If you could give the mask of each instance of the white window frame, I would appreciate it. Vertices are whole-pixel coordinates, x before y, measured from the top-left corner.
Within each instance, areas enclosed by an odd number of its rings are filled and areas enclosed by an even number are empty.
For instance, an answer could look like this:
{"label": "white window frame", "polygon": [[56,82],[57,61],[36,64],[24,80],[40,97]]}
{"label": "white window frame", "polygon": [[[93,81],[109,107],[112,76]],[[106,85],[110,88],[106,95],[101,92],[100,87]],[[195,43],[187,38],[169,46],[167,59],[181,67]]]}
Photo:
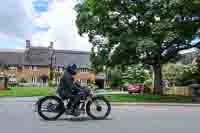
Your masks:
{"label": "white window frame", "polygon": [[37,66],[32,66],[33,71],[37,71],[38,70]]}
{"label": "white window frame", "polygon": [[88,69],[86,68],[80,68],[80,72],[83,73],[87,73],[88,71]]}
{"label": "white window frame", "polygon": [[59,67],[58,70],[59,72],[63,72],[63,68],[61,67]]}
{"label": "white window frame", "polygon": [[9,70],[17,70],[17,67],[15,66],[11,66],[10,65]]}
{"label": "white window frame", "polygon": [[87,85],[88,81],[86,80],[80,80],[81,85]]}
{"label": "white window frame", "polygon": [[35,76],[33,76],[32,79],[32,83],[34,84],[38,83],[38,78]]}
{"label": "white window frame", "polygon": [[29,66],[29,70],[32,70],[32,66]]}

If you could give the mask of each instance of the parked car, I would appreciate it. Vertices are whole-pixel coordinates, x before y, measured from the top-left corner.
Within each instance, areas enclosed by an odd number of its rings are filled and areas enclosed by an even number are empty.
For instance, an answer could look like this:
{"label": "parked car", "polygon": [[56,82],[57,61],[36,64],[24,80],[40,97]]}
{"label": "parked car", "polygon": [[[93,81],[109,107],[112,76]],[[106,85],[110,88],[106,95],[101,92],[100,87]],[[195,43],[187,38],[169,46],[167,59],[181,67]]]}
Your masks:
{"label": "parked car", "polygon": [[129,84],[127,88],[128,90],[129,95],[130,94],[135,93],[143,93],[144,91],[144,84],[140,83],[132,83],[134,84]]}
{"label": "parked car", "polygon": [[9,77],[8,84],[12,86],[16,86],[18,83],[16,78],[14,77]]}

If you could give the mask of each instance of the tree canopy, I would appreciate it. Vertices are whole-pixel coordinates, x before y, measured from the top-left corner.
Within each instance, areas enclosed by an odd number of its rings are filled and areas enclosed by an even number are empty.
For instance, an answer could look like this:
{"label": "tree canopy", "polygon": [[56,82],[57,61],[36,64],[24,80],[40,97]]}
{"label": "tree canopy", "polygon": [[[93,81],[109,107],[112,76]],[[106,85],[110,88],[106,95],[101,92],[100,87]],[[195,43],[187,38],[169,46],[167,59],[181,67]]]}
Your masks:
{"label": "tree canopy", "polygon": [[103,66],[128,65],[141,63],[151,65],[153,66],[155,75],[154,83],[155,93],[161,93],[161,78],[162,80],[161,71],[162,65],[169,61],[178,54],[178,51],[198,46],[200,43],[191,44],[191,42],[194,38],[198,37],[200,25],[200,2],[197,0],[97,0],[84,0],[76,5],[77,17],[76,23],[79,30],[80,35],[87,34],[91,43],[93,44],[91,59],[93,66],[99,69]]}

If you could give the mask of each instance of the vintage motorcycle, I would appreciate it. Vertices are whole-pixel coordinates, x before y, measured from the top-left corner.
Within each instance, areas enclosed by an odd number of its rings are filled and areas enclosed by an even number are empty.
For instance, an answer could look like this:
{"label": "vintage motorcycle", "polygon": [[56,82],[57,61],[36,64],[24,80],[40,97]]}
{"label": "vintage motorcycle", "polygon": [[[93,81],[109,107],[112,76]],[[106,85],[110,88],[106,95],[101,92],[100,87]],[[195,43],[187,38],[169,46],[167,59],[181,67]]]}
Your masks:
{"label": "vintage motorcycle", "polygon": [[[98,95],[96,94],[92,91],[88,89],[88,91],[84,91],[81,93],[80,94],[81,97],[79,109],[80,113],[78,116],[85,113],[86,112],[88,116],[89,116],[93,119],[97,120],[101,120],[107,118],[109,115],[111,111],[111,106],[108,100],[102,95]],[[55,120],[65,113],[66,115],[70,115],[66,113],[68,111],[67,106],[70,100],[70,98],[61,98],[60,96],[56,95],[54,96],[46,96],[39,99],[35,105],[35,111],[38,112],[39,116],[41,117],[45,120]]]}

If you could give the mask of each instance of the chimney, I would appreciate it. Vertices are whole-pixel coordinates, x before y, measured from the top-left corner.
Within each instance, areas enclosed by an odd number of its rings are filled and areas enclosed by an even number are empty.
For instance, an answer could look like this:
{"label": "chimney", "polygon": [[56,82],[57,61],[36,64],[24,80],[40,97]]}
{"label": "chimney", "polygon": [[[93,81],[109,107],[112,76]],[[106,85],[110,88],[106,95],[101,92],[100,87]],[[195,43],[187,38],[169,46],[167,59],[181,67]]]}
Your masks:
{"label": "chimney", "polygon": [[49,48],[53,49],[54,45],[54,42],[51,41],[49,47]]}
{"label": "chimney", "polygon": [[31,47],[31,43],[30,40],[26,40],[26,48],[30,48]]}

